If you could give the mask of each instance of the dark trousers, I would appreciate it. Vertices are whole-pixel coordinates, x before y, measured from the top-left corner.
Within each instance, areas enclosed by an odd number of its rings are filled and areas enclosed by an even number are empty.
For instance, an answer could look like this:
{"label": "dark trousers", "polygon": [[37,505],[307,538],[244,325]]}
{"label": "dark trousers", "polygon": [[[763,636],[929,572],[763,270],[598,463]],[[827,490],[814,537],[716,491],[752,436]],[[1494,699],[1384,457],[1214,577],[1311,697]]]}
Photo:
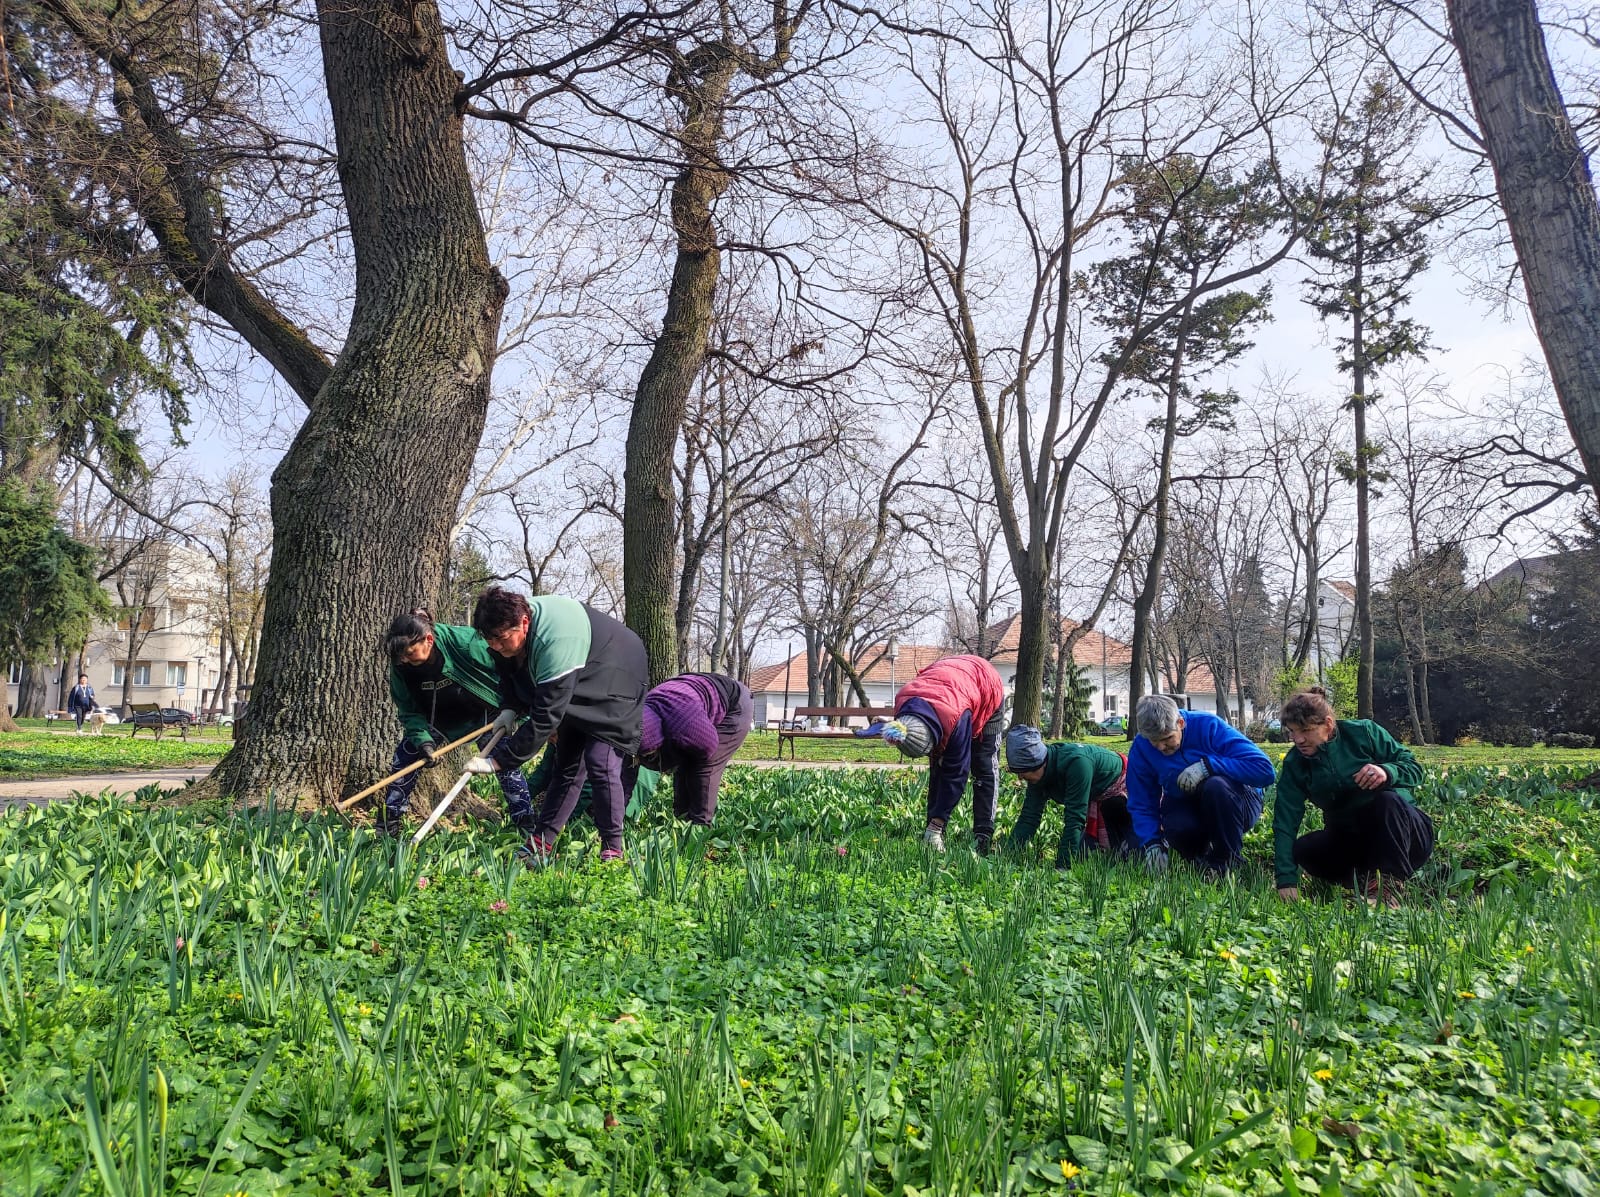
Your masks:
{"label": "dark trousers", "polygon": [[1164,794],[1161,809],[1162,831],[1168,843],[1179,855],[1203,868],[1227,871],[1242,858],[1242,837],[1259,819],[1262,809],[1262,798],[1255,790],[1220,775],[1213,775],[1193,791],[1176,799]]}
{"label": "dark trousers", "polygon": [[1096,799],[1104,838],[1097,837],[1096,845],[1119,856],[1125,856],[1134,851],[1138,843],[1133,831],[1132,819],[1128,812],[1125,788],[1120,794],[1104,796]]}
{"label": "dark trousers", "polygon": [[623,826],[627,795],[623,785],[623,754],[611,744],[580,734],[565,723],[554,746],[554,758],[550,780],[538,816],[536,834],[549,841],[556,839],[569,821],[578,803],[586,780],[591,788],[590,815],[599,833],[602,849],[623,849]]}
{"label": "dark trousers", "polygon": [[73,712],[73,716],[77,730],[81,731],[84,722],[89,712],[80,708]]}
{"label": "dark trousers", "polygon": [[1296,839],[1292,850],[1295,863],[1307,873],[1330,882],[1351,886],[1363,885],[1375,873],[1400,881],[1412,875],[1430,858],[1436,840],[1430,817],[1392,790],[1375,791],[1371,801],[1359,807],[1347,817]]}
{"label": "dark trousers", "polygon": [[[992,839],[995,830],[999,781],[999,752],[1003,727],[1003,717],[997,713],[973,738],[968,769],[973,793],[973,835],[979,839]],[[944,825],[959,804],[967,779],[965,773],[951,785],[945,775],[943,759],[930,761],[927,822]]]}
{"label": "dark trousers", "polygon": [[689,823],[709,826],[713,822],[721,782],[729,763],[749,733],[753,708],[749,689],[739,684],[739,701],[717,726],[718,744],[715,753],[704,762],[680,765],[672,774],[674,814]]}
{"label": "dark trousers", "polygon": [[[497,774],[505,800],[508,815],[512,821],[522,827],[531,827],[533,818],[531,795],[527,780],[520,768],[513,763]],[[400,819],[409,805],[411,795],[424,770],[418,770],[391,783],[386,792],[384,800],[390,819]],[[403,739],[396,749],[390,771],[397,771],[422,759],[424,753]],[[478,745],[480,750],[488,739],[487,735],[479,738]]]}

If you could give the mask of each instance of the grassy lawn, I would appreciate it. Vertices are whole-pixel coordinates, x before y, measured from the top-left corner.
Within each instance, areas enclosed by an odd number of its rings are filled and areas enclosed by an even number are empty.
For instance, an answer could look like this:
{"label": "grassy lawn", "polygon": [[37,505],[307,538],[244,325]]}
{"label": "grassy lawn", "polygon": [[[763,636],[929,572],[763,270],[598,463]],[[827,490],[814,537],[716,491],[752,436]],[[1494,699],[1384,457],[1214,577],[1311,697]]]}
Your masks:
{"label": "grassy lawn", "polygon": [[61,734],[51,731],[25,731],[17,734],[0,736],[0,780],[18,780],[199,764],[218,760],[232,745],[231,736],[209,730],[204,736],[192,731],[186,744],[176,733],[165,733],[158,744],[149,730],[143,730],[134,738],[126,727],[108,728],[103,736]]}
{"label": "grassy lawn", "polygon": [[[1439,827],[1439,849],[1399,911],[1372,910],[1331,893],[1286,906],[1273,893],[1265,824],[1246,841],[1252,866],[1220,887],[1179,866],[1163,877],[1093,857],[1063,875],[1048,867],[1054,820],[1025,859],[971,855],[960,810],[946,856],[921,850],[921,777],[913,771],[732,770],[711,831],[676,828],[659,806],[630,828],[628,865],[599,866],[592,828],[575,825],[554,868],[529,873],[511,857],[512,837],[480,824],[429,838],[416,852],[335,819],[85,800],[0,816],[0,1195],[56,1193],[697,1195],[1172,1194],[1590,1194],[1600,1167],[1600,794],[1559,789],[1576,771],[1536,769],[1509,757],[1459,766],[1418,794]],[[1001,826],[1016,814],[1018,793],[1006,782]]]}

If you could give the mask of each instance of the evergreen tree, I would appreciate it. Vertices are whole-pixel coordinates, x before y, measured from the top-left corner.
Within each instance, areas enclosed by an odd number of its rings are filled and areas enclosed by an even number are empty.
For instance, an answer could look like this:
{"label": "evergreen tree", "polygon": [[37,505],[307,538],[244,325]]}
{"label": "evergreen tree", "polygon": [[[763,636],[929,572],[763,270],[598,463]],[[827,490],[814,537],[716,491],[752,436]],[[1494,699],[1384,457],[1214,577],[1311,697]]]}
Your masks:
{"label": "evergreen tree", "polygon": [[1365,409],[1380,396],[1370,388],[1375,374],[1391,364],[1426,351],[1426,329],[1404,314],[1415,278],[1429,264],[1428,229],[1440,217],[1440,205],[1428,196],[1426,167],[1413,161],[1413,153],[1425,116],[1394,80],[1384,76],[1371,79],[1360,103],[1321,138],[1332,165],[1333,187],[1321,197],[1320,222],[1307,244],[1314,273],[1308,284],[1308,301],[1324,321],[1340,321],[1346,330],[1336,339],[1340,371],[1352,377],[1348,404],[1353,416],[1355,444],[1345,472],[1356,488],[1357,516],[1355,613],[1357,654],[1356,710],[1361,718],[1372,718],[1374,645],[1370,533],[1371,484],[1383,478],[1374,465],[1382,450],[1368,439]]}

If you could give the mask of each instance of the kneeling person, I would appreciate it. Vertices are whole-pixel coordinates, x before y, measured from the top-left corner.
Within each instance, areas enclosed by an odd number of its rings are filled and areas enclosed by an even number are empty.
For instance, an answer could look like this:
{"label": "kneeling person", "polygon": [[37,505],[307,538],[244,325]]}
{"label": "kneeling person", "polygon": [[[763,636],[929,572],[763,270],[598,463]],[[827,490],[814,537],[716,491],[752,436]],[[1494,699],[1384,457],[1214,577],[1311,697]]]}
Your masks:
{"label": "kneeling person", "polygon": [[656,769],[671,776],[675,816],[688,822],[708,826],[714,819],[720,785],[728,764],[747,736],[751,727],[752,703],[749,688],[734,678],[709,673],[689,673],[668,680],[650,690],[644,698],[639,757],[642,767]]}
{"label": "kneeling person", "polygon": [[[434,622],[426,608],[419,608],[396,617],[389,626],[384,644],[391,662],[390,691],[405,733],[393,756],[392,771],[398,771],[423,758],[434,764],[436,749],[485,724],[499,707],[497,668],[486,644],[472,628]],[[530,788],[520,769],[510,769],[498,774],[509,817],[526,834],[534,825]],[[392,782],[386,792],[378,826],[381,834],[396,834],[420,775],[420,770]],[[480,748],[488,736],[479,738]]]}
{"label": "kneeling person", "polygon": [[[1422,769],[1412,754],[1372,720],[1337,720],[1323,690],[1317,687],[1289,698],[1280,718],[1293,746],[1279,769],[1273,817],[1276,879],[1280,896],[1289,901],[1298,898],[1299,869],[1325,880],[1363,890],[1374,900],[1380,896],[1391,906],[1398,904],[1398,884],[1416,872],[1431,856],[1435,840],[1432,820],[1414,805],[1411,789],[1422,781]],[[1324,812],[1324,829],[1298,836],[1307,800]]]}
{"label": "kneeling person", "polygon": [[1038,831],[1047,804],[1054,801],[1063,807],[1063,827],[1055,858],[1055,868],[1067,869],[1075,852],[1094,847],[1127,852],[1131,843],[1131,824],[1127,816],[1126,761],[1120,754],[1098,745],[1066,742],[1046,743],[1037,727],[1015,726],[1005,734],[1007,769],[1026,783],[1024,804],[1005,845],[1010,850],[1021,851]]}
{"label": "kneeling person", "polygon": [[1141,697],[1136,710],[1137,736],[1128,754],[1128,809],[1148,866],[1158,872],[1167,867],[1168,847],[1212,875],[1225,875],[1241,861],[1243,836],[1260,819],[1264,789],[1275,780],[1271,761],[1259,747],[1220,717],[1202,712],[1182,712],[1170,695],[1158,694]]}

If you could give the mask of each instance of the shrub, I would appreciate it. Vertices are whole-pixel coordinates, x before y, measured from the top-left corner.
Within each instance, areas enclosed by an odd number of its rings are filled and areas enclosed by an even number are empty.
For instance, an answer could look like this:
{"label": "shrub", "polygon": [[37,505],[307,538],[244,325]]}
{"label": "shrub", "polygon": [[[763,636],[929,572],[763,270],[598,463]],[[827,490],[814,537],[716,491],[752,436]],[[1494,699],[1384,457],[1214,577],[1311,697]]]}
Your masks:
{"label": "shrub", "polygon": [[1260,743],[1270,738],[1270,731],[1265,720],[1258,718],[1252,720],[1245,726],[1244,731],[1247,737],[1254,742]]}
{"label": "shrub", "polygon": [[1549,735],[1546,739],[1547,746],[1555,748],[1586,749],[1594,747],[1596,741],[1594,735],[1572,732],[1556,732]]}

